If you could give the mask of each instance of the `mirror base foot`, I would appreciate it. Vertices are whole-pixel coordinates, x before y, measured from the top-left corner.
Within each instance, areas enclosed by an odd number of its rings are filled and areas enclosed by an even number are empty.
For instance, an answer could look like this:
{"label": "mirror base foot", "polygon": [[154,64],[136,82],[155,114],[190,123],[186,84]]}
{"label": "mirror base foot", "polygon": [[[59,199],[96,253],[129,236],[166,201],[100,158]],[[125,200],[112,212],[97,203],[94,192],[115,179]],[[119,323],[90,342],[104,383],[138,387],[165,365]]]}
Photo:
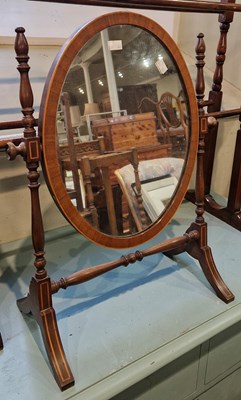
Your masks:
{"label": "mirror base foot", "polygon": [[17,304],[21,312],[25,314],[32,314],[40,328],[46,351],[57,383],[62,391],[63,391],[74,385],[74,379],[65,355],[58,328],[55,311],[52,305],[50,278],[45,278],[39,281],[33,278],[30,284],[30,290],[28,296],[17,301]]}
{"label": "mirror base foot", "polygon": [[194,222],[187,231],[186,233],[191,234],[189,233],[196,230],[199,234],[199,238],[191,243],[186,243],[170,251],[163,253],[167,256],[174,256],[186,252],[192,257],[196,259],[199,263],[202,270],[206,278],[216,293],[219,298],[226,303],[228,303],[234,300],[234,296],[223,280],[219,273],[214,261],[211,248],[207,244],[207,224],[205,223],[199,224]]}
{"label": "mirror base foot", "polygon": [[201,267],[204,274],[211,286],[212,286],[218,297],[226,303],[228,303],[234,300],[234,296],[223,280],[219,273],[214,261],[211,248],[207,245],[207,224],[205,223],[199,224],[193,223],[187,232],[194,229],[199,232],[199,239],[190,246],[187,249],[188,254],[197,259]]}

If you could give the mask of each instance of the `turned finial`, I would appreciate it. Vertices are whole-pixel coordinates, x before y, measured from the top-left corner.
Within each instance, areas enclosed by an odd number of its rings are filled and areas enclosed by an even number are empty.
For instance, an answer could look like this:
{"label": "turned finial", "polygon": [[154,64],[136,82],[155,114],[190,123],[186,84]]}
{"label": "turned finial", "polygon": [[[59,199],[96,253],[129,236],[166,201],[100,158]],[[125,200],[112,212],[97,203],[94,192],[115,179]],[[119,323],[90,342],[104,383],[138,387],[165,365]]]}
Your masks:
{"label": "turned finial", "polygon": [[205,63],[204,61],[205,57],[205,52],[206,48],[204,40],[204,34],[200,32],[197,36],[198,40],[195,50],[196,54],[196,61],[197,59],[196,65],[197,69],[196,88],[196,95],[198,103],[199,110],[203,108],[203,100],[205,93],[205,85],[204,74],[203,70]]}
{"label": "turned finial", "polygon": [[30,66],[28,64],[29,59],[28,52],[29,48],[28,43],[24,34],[25,29],[19,26],[16,30],[15,48],[16,58],[19,64],[17,68],[20,74],[20,89],[19,93],[20,103],[22,107],[23,118],[22,120],[24,128],[24,137],[35,137],[36,133],[34,128],[35,122],[33,115],[34,110],[33,107],[33,96],[32,89],[30,84],[29,75]]}
{"label": "turned finial", "polygon": [[22,56],[28,57],[28,52],[29,48],[28,43],[24,34],[25,33],[25,29],[23,27],[19,27],[15,29],[16,34],[17,33],[15,41],[15,50],[17,57],[24,57]]}

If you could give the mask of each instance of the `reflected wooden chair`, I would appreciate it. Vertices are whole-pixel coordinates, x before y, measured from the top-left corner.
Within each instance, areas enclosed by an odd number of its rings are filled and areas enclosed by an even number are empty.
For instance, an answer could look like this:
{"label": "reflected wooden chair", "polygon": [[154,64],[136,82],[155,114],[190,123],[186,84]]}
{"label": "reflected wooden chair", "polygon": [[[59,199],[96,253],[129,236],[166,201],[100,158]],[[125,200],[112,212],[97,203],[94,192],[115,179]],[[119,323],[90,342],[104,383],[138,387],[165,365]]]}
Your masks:
{"label": "reflected wooden chair", "polygon": [[[86,142],[74,142],[72,139],[68,142],[58,144],[58,152],[59,160],[63,181],[65,184],[70,199],[75,202],[78,210],[85,218],[89,220],[95,228],[99,228],[98,219],[98,214],[93,202],[90,198],[88,202],[88,207],[85,201],[86,194],[80,165],[80,161],[84,156],[93,157],[104,153],[105,149],[104,138],[102,137],[97,138],[99,139]],[[68,173],[70,174],[68,183]]]}
{"label": "reflected wooden chair", "polygon": [[159,102],[147,97],[142,98],[140,103],[138,107],[139,112],[149,111],[153,111],[156,117],[156,122],[157,136],[160,143],[172,145],[175,140],[177,138],[182,138],[186,139],[187,127],[185,120],[183,109],[180,99],[172,94],[166,91],[161,97]]}
{"label": "reflected wooden chair", "polygon": [[158,103],[159,102],[155,101],[149,97],[145,96],[141,100],[138,106],[138,111],[141,113],[146,112],[150,112],[150,111],[154,112],[156,119],[156,123],[157,135],[159,142],[165,144],[169,143],[167,134],[167,130],[165,129],[165,125],[163,125],[163,118],[161,118]]}
{"label": "reflected wooden chair", "polygon": [[186,116],[185,114],[187,113],[187,103],[185,95],[183,89],[181,89],[177,96],[180,101],[180,103],[181,103],[184,115],[184,119]]}
{"label": "reflected wooden chair", "polygon": [[183,106],[179,97],[169,92],[166,92],[162,94],[158,103],[158,111],[160,114],[160,118],[162,121],[162,126],[166,126],[165,127],[169,133],[169,135],[181,135],[181,131],[183,136],[187,139],[187,124],[186,119],[184,113]]}
{"label": "reflected wooden chair", "polygon": [[[136,229],[138,231],[145,229],[147,225],[146,220],[146,214],[143,205],[141,191],[141,185],[138,172],[138,158],[137,151],[134,147],[133,149],[121,152],[115,152],[104,154],[91,158],[87,156],[83,157],[80,162],[84,183],[86,190],[86,201],[89,205],[89,207],[95,207],[94,202],[93,186],[91,180],[91,174],[95,173],[96,170],[101,172],[107,210],[110,233],[116,236],[124,233],[120,230],[120,226],[124,224],[118,224],[118,214],[117,210],[119,204],[115,204],[113,192],[114,184],[114,165],[118,168],[122,165],[130,164],[133,168],[137,193],[137,202],[139,211],[140,219],[134,220]],[[116,202],[120,203],[120,197]]]}
{"label": "reflected wooden chair", "polygon": [[[139,162],[138,171],[139,179],[141,180],[141,184],[149,182],[152,182],[166,178],[172,177],[174,180],[179,181],[181,176],[184,164],[184,160],[179,158],[171,157],[165,157],[160,159],[144,160]],[[127,200],[132,213],[135,220],[140,219],[137,203],[137,193],[136,186],[134,180],[134,176],[133,172],[130,167],[130,164],[120,168],[115,171],[116,176],[119,184]],[[145,192],[146,191],[142,190],[143,200],[143,205],[147,215],[146,218],[148,225],[152,223],[153,221],[149,212],[152,207],[150,203],[150,197],[145,196]],[[155,195],[153,201],[155,204]]]}
{"label": "reflected wooden chair", "polygon": [[188,128],[187,119],[184,113],[184,108],[179,97],[169,92],[164,92],[161,96],[159,101],[157,107],[160,123],[160,128],[166,132],[166,137],[168,142],[172,144],[173,154],[175,154],[179,157],[185,157],[186,151],[186,144],[188,140]]}
{"label": "reflected wooden chair", "polygon": [[[65,143],[57,141],[57,145],[58,157],[62,175],[63,181],[65,183],[70,199],[76,203],[77,210],[88,220],[92,223],[94,227],[98,228],[98,222],[97,211],[93,208],[86,207],[85,202],[85,190],[79,163],[80,159],[85,155],[93,156],[97,154],[102,154],[105,150],[104,139],[100,137],[96,140],[87,141],[85,142],[75,141],[73,126],[71,118],[71,108],[70,104],[69,93],[63,92],[61,96],[60,102],[63,112],[63,116],[66,133],[66,141]],[[68,171],[71,174],[69,188],[66,180]]]}

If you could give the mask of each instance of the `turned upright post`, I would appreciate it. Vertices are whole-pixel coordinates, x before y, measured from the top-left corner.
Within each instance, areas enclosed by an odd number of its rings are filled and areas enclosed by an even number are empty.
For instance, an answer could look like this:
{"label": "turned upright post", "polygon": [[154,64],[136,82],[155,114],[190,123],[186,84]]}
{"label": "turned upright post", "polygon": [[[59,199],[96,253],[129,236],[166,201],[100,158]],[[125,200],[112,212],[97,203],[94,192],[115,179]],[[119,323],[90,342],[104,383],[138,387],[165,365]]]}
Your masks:
{"label": "turned upright post", "polygon": [[[213,76],[213,80],[212,89],[209,93],[209,98],[210,104],[206,110],[210,113],[217,111],[220,111],[221,107],[222,99],[222,94],[223,68],[226,57],[227,45],[227,37],[230,25],[233,20],[234,12],[225,12],[220,14],[218,20],[220,23],[220,36],[217,48],[216,61],[216,67]],[[210,193],[215,151],[217,138],[218,128],[218,124],[209,127],[210,134],[205,138],[206,146],[204,161],[205,191],[205,195],[209,195]],[[221,3],[235,3],[235,0],[221,0]]]}
{"label": "turned upright post", "polygon": [[[74,384],[74,379],[65,355],[58,329],[55,311],[52,305],[51,283],[45,268],[46,262],[44,255],[44,232],[40,205],[39,196],[39,174],[38,169],[41,156],[40,145],[40,141],[34,128],[35,122],[33,115],[33,95],[29,79],[28,50],[28,44],[24,34],[25,30],[21,27],[16,29],[16,39],[15,44],[16,58],[19,63],[17,68],[20,74],[20,102],[22,107],[24,132],[24,146],[20,151],[24,157],[28,171],[29,187],[31,195],[32,235],[32,240],[35,253],[35,260],[34,264],[36,268],[35,274],[32,278],[29,288],[29,292],[27,296],[17,301],[18,306],[21,311],[25,313],[31,313],[40,326],[43,339],[49,359],[51,365],[57,382],[63,391]],[[12,148],[8,149],[11,157]]]}
{"label": "turned upright post", "polygon": [[197,70],[196,89],[196,93],[199,115],[199,140],[197,156],[197,160],[196,183],[195,187],[196,207],[196,215],[197,213],[196,222],[199,223],[203,223],[204,221],[203,215],[204,211],[204,164],[205,142],[205,137],[208,131],[208,122],[204,110],[205,103],[204,99],[205,93],[205,84],[203,70],[205,63],[205,48],[206,50],[204,39],[203,40],[204,35],[201,33],[197,36],[198,40],[196,48],[196,61]]}
{"label": "turned upright post", "polygon": [[198,241],[188,248],[187,251],[190,255],[198,260],[203,271],[206,277],[219,297],[227,303],[233,300],[234,296],[225,283],[219,273],[213,258],[211,249],[208,245],[207,236],[207,224],[204,220],[204,169],[205,139],[208,132],[208,115],[204,113],[204,109],[210,102],[204,100],[205,92],[205,85],[203,69],[205,64],[205,49],[204,36],[201,32],[198,36],[198,40],[196,48],[196,64],[197,68],[196,91],[196,95],[199,113],[199,140],[197,156],[196,179],[195,191],[196,217],[195,221],[187,231],[188,232],[194,229],[198,231],[199,237]]}
{"label": "turned upright post", "polygon": [[64,92],[61,97],[64,113],[64,118],[66,130],[69,149],[70,157],[70,167],[72,174],[75,194],[76,200],[77,210],[81,212],[83,211],[83,203],[81,193],[80,179],[79,174],[78,167],[78,163],[75,150],[74,138],[72,125],[71,120],[70,107],[69,94],[66,92]]}
{"label": "turned upright post", "polygon": [[24,127],[25,159],[28,171],[29,187],[31,195],[32,223],[32,238],[35,255],[36,279],[44,279],[47,275],[45,268],[46,262],[44,256],[44,233],[39,198],[39,174],[38,169],[41,156],[39,139],[34,128],[35,124],[35,119],[33,115],[34,111],[33,106],[33,94],[29,79],[29,72],[30,68],[28,64],[29,59],[28,52],[28,44],[25,35],[24,36],[25,29],[21,27],[16,29],[17,36],[16,34],[15,46],[16,58],[19,64],[17,68],[20,74],[20,94],[19,94],[23,117],[22,122]]}

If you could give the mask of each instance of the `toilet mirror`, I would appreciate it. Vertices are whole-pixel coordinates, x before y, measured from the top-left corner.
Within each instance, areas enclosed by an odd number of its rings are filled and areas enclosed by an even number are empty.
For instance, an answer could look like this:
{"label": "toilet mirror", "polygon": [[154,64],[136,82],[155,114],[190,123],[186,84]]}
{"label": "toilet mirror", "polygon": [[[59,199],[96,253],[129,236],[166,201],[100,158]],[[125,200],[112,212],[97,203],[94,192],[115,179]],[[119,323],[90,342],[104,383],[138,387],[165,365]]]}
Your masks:
{"label": "toilet mirror", "polygon": [[49,73],[42,98],[39,120],[39,131],[41,136],[43,153],[43,166],[49,188],[59,208],[70,223],[80,232],[91,240],[103,245],[117,248],[131,247],[148,240],[161,231],[174,215],[187,190],[194,164],[197,150],[198,130],[197,106],[194,91],[187,67],[180,52],[172,39],[165,30],[153,21],[141,15],[128,12],[116,12],[99,17],[78,30],[66,43],[60,51]]}

